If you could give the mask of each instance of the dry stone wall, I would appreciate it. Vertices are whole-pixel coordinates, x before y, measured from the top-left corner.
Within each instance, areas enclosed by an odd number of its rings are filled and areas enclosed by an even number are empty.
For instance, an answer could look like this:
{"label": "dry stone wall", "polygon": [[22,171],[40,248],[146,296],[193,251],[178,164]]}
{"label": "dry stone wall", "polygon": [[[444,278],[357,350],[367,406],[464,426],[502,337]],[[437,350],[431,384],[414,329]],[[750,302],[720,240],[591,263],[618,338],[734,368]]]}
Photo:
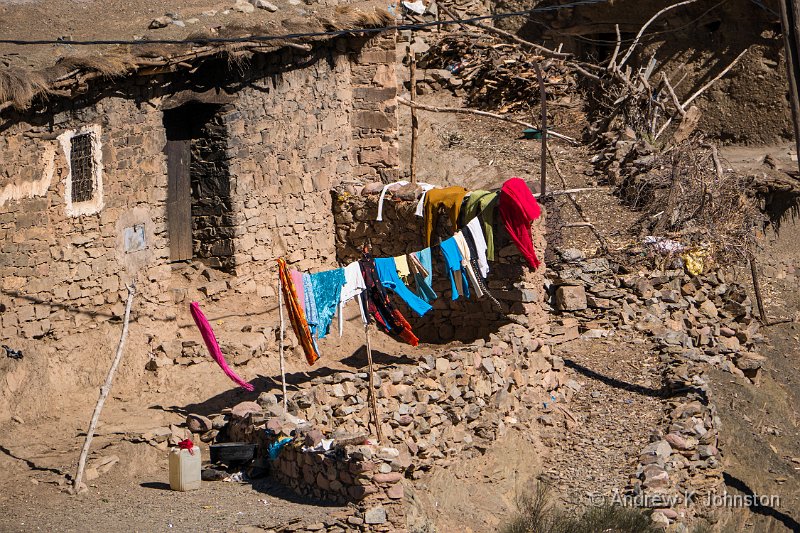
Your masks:
{"label": "dry stone wall", "polygon": [[[495,224],[495,237],[496,261],[492,262],[487,284],[490,291],[501,302],[501,309],[488,298],[451,300],[451,290],[441,254],[437,249],[432,252],[434,271],[433,288],[439,297],[432,304],[434,309],[423,317],[418,317],[407,308],[399,297],[395,299],[411,323],[416,334],[423,341],[441,343],[456,340],[469,341],[487,336],[501,325],[513,321],[520,322],[532,330],[539,330],[547,322],[541,306],[544,300],[543,285],[543,267],[532,272],[500,224]],[[387,192],[383,209],[383,222],[376,221],[379,194],[383,185],[374,183],[361,188],[345,186],[333,190],[336,231],[337,260],[343,265],[360,258],[362,247],[369,242],[376,257],[392,257],[425,249],[423,234],[423,219],[414,214],[421,191],[413,186]],[[533,224],[532,233],[535,247],[543,258],[544,245],[544,215]],[[446,214],[439,217],[432,243],[450,237],[453,232]]]}

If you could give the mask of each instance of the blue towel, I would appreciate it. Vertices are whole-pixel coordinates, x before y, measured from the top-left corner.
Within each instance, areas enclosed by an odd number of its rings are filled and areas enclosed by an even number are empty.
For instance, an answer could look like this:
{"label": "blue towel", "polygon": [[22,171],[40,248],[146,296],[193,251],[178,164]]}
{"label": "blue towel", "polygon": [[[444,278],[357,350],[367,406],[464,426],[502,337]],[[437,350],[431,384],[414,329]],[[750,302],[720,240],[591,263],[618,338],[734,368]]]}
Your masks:
{"label": "blue towel", "polygon": [[342,286],[345,282],[344,270],[341,268],[315,273],[310,275],[311,281],[318,319],[316,331],[319,338],[324,338],[327,334],[334,315],[339,304]]}
{"label": "blue towel", "polygon": [[457,245],[454,236],[440,243],[440,247],[444,257],[451,283],[452,295],[452,300],[456,300],[460,297],[454,275],[461,275],[463,279],[462,284],[464,295],[468,298],[470,297],[469,288],[469,283],[466,274],[461,266],[462,257]]}
{"label": "blue towel", "polygon": [[390,258],[375,258],[375,264],[378,276],[383,286],[391,290],[406,302],[411,309],[421,317],[432,308],[428,303],[409,290],[399,277],[397,271],[394,259]]}
{"label": "blue towel", "polygon": [[414,277],[417,290],[416,294],[421,298],[427,302],[430,302],[438,297],[432,288],[432,273],[433,275],[432,265],[431,248],[426,248],[415,254],[420,263],[423,267],[428,272],[428,276],[424,277],[419,273],[415,273]]}
{"label": "blue towel", "polygon": [[306,320],[311,334],[311,338],[314,349],[318,355],[321,355],[319,348],[316,341],[318,329],[318,314],[310,275],[303,272],[302,277],[304,290],[305,312]]}

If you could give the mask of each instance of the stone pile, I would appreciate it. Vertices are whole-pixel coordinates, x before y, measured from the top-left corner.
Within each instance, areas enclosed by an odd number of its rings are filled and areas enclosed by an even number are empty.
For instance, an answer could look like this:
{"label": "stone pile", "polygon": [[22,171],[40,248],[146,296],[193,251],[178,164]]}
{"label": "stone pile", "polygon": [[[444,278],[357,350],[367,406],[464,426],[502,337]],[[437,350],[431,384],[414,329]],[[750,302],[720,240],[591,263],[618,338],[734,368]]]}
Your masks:
{"label": "stone pile", "polygon": [[[752,305],[743,288],[719,270],[692,277],[680,269],[628,275],[604,258],[586,259],[578,250],[563,250],[563,262],[551,276],[552,305],[566,316],[551,332],[551,343],[578,338],[599,338],[613,335],[615,330],[635,330],[649,335],[664,364],[664,396],[669,398],[665,427],[651,436],[650,442],[641,452],[630,490],[649,507],[654,507],[653,521],[663,526],[683,521],[707,495],[718,490],[724,484],[719,445],[720,420],[710,393],[704,365],[711,364],[755,381],[764,358],[754,352],[756,343],[760,340],[757,323],[752,316]],[[684,505],[679,512],[672,508],[679,504]]]}
{"label": "stone pile", "polygon": [[650,336],[663,354],[677,355],[688,360],[712,364],[737,375],[755,381],[765,358],[756,352],[756,343],[760,342],[759,324],[752,314],[752,304],[743,287],[731,279],[721,269],[694,277],[680,269],[631,274],[622,274],[619,267],[602,258],[585,260],[579,250],[565,250],[562,255],[565,261],[550,279],[554,309],[568,313],[577,321],[571,324],[573,337],[579,322],[582,336],[588,338],[607,337],[616,329],[627,330],[634,329]]}

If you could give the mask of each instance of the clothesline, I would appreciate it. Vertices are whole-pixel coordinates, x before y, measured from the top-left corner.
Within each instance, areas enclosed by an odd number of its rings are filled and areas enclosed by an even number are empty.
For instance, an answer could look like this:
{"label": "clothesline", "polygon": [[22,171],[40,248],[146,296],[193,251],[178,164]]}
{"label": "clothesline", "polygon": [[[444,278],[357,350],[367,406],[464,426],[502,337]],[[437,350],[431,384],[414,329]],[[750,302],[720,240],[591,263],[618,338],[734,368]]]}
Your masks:
{"label": "clothesline", "polygon": [[[539,266],[530,232],[530,223],[540,216],[540,209],[528,186],[519,178],[511,178],[504,183],[499,193],[479,190],[471,193],[458,186],[436,189],[427,184],[417,207],[424,206],[427,248],[395,257],[373,257],[365,245],[362,259],[345,266],[309,274],[294,270],[290,272],[284,260],[279,258],[280,284],[294,330],[310,364],[314,363],[320,355],[316,340],[327,336],[333,318],[338,311],[340,336],[343,304],[356,297],[364,324],[374,320],[384,332],[416,346],[419,342],[406,319],[389,298],[387,289],[405,302],[414,313],[422,317],[433,308],[429,302],[438,297],[432,288],[432,250],[439,248],[442,252],[450,282],[452,300],[471,296],[470,286],[478,298],[486,295],[499,305],[484,283],[489,271],[488,259],[493,259],[493,220],[487,221],[483,216],[487,209],[497,210],[509,235],[532,268]],[[441,207],[446,210],[455,234],[439,243],[431,244],[430,237]],[[402,186],[401,182],[384,186],[378,208],[378,220],[382,219],[382,204],[389,187]],[[462,208],[472,216],[459,228],[458,221]],[[416,292],[411,290],[402,278],[415,282]],[[470,194],[469,201],[463,201]]]}

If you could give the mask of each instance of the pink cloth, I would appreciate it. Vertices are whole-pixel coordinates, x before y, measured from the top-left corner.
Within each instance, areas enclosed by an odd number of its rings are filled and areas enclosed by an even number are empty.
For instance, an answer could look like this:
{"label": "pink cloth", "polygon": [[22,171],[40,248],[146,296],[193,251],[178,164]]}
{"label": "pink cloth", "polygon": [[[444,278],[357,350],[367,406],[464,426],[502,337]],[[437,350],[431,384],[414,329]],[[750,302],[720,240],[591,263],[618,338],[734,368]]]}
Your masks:
{"label": "pink cloth", "polygon": [[249,391],[254,391],[254,386],[240,378],[227,364],[225,360],[210,324],[200,309],[197,302],[190,303],[190,311],[210,354],[226,375],[240,386]]}
{"label": "pink cloth", "polygon": [[527,185],[523,180],[517,177],[512,177],[503,184],[500,195],[498,207],[502,220],[507,231],[521,253],[527,260],[532,269],[537,269],[540,263],[536,255],[531,236],[531,223],[539,217],[541,213],[540,207]]}
{"label": "pink cloth", "polygon": [[300,271],[296,270],[291,270],[290,275],[292,279],[298,299],[298,303],[305,313],[306,311],[305,307],[305,303],[304,286],[302,277],[303,275]]}

